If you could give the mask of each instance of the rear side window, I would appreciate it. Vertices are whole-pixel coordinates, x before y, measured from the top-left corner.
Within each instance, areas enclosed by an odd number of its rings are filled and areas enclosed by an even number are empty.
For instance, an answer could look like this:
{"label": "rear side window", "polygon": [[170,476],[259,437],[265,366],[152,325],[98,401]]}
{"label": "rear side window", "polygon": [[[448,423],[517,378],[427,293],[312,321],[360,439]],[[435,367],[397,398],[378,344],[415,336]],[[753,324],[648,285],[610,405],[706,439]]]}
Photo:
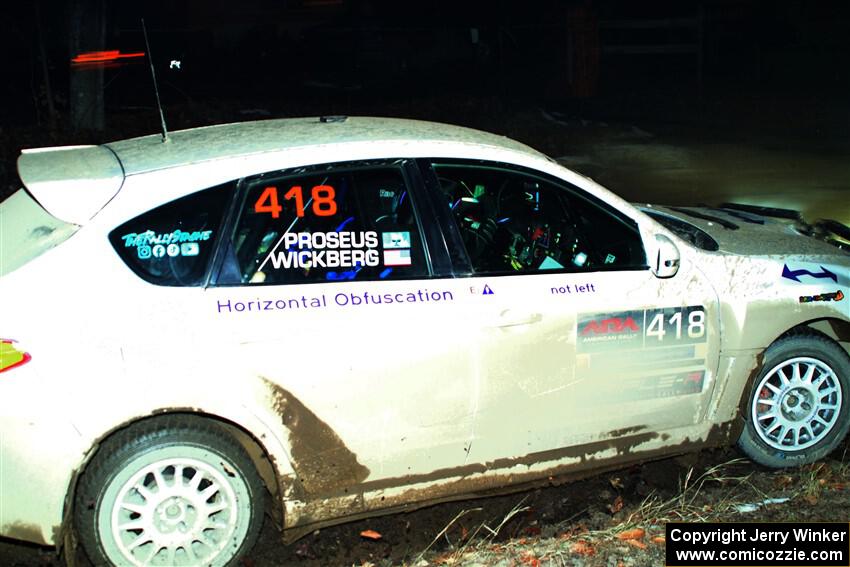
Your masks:
{"label": "rear side window", "polygon": [[356,280],[406,279],[428,275],[426,255],[403,172],[400,166],[389,165],[350,169],[340,166],[288,175],[284,172],[266,175],[248,181],[243,201],[217,284],[280,284]]}
{"label": "rear side window", "polygon": [[24,190],[20,189],[0,204],[0,276],[9,273],[63,242],[76,232],[79,226],[59,220],[48,213]]}
{"label": "rear side window", "polygon": [[110,242],[123,261],[140,277],[154,284],[172,286],[195,286],[204,284],[207,270],[215,245],[220,236],[222,218],[234,185],[230,183],[200,191],[153,209],[123,224],[112,231],[109,236]]}

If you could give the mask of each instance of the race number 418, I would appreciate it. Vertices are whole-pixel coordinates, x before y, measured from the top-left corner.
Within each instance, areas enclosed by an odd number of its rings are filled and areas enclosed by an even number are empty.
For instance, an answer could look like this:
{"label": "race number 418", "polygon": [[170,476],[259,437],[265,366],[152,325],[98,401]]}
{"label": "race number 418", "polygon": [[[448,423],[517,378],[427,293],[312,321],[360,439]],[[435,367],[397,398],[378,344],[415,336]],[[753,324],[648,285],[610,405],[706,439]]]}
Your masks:
{"label": "race number 418", "polygon": [[[307,204],[311,206],[312,213],[318,217],[331,216],[337,214],[337,204],[335,200],[335,191],[333,187],[328,185],[317,185],[311,188],[309,201],[305,205],[304,192],[301,186],[292,186],[284,195],[284,201],[294,200],[296,217],[304,217]],[[269,213],[275,219],[279,217],[283,207],[279,204],[277,187],[267,186],[254,204],[254,212],[259,213]]]}
{"label": "race number 418", "polygon": [[661,342],[666,340],[680,341],[684,339],[696,340],[705,336],[706,329],[705,320],[705,312],[702,306],[691,306],[693,307],[672,308],[653,310],[648,310],[646,314],[647,325],[646,329],[647,345],[650,339],[654,338]]}

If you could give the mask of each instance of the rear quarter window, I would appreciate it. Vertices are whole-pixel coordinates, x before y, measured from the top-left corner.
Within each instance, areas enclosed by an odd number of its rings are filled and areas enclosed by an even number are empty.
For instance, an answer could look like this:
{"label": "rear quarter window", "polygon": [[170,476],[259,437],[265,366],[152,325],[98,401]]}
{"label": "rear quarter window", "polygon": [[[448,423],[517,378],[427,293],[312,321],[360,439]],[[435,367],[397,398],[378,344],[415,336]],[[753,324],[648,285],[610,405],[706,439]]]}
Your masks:
{"label": "rear quarter window", "polygon": [[66,240],[78,230],[79,226],[56,218],[48,213],[24,190],[20,189],[0,204],[0,277],[17,269]]}
{"label": "rear quarter window", "polygon": [[233,191],[233,184],[229,183],[200,191],[163,205],[140,215],[114,229],[109,235],[110,242],[123,261],[141,278],[151,283],[169,286],[196,286],[204,284],[211,257],[216,243],[219,239],[223,215]]}

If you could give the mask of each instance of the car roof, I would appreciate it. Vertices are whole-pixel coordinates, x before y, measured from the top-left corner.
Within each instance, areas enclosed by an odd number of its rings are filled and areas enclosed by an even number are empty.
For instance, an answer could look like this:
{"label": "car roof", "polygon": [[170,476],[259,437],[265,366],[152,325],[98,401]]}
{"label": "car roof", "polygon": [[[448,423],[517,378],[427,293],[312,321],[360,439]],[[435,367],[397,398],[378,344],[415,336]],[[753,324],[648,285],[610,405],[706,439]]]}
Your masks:
{"label": "car roof", "polygon": [[161,135],[151,135],[107,143],[100,146],[70,146],[24,150],[18,160],[18,173],[24,185],[46,210],[56,217],[77,224],[84,224],[117,194],[127,176],[222,159],[290,150],[317,149],[353,145],[359,148],[390,144],[399,146],[399,155],[391,157],[405,157],[401,148],[438,144],[507,150],[539,158],[549,159],[530,147],[506,137],[454,125],[406,119],[370,117],[306,117],[300,118],[262,120],[202,127],[170,132],[165,142]]}
{"label": "car roof", "polygon": [[169,133],[167,142],[163,143],[160,135],[142,137],[106,144],[117,155],[127,175],[229,157],[237,157],[261,153],[333,145],[358,144],[380,144],[390,142],[408,144],[436,142],[495,147],[528,153],[544,158],[540,153],[521,143],[502,136],[453,125],[407,119],[368,117],[308,117],[304,118],[276,119],[226,124],[196,128]]}

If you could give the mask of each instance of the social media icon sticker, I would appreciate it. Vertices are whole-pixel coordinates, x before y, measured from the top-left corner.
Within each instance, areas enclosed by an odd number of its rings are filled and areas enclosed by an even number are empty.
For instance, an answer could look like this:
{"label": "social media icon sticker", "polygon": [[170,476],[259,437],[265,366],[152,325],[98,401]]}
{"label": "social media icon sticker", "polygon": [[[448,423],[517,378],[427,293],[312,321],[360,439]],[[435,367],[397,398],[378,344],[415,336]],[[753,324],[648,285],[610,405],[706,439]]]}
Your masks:
{"label": "social media icon sticker", "polygon": [[181,256],[197,256],[199,253],[199,244],[195,242],[189,242],[180,244],[181,250]]}

